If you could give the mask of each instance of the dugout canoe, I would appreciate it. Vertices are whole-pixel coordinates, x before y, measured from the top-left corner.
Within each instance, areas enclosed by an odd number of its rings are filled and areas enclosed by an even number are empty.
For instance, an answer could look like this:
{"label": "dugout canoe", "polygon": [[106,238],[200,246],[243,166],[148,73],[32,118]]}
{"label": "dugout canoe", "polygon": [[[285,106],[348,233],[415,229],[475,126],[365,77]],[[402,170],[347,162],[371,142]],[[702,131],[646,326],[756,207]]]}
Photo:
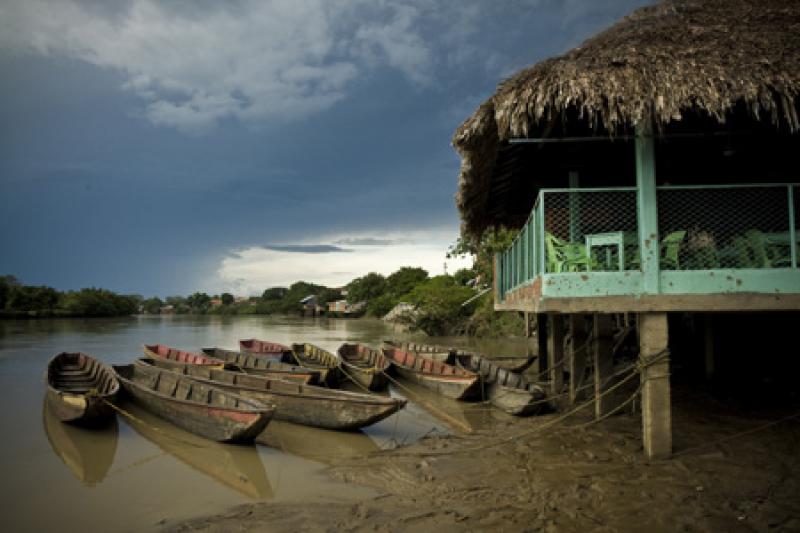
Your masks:
{"label": "dugout canoe", "polygon": [[451,364],[455,364],[461,358],[468,356],[474,356],[479,358],[486,359],[496,366],[514,373],[520,373],[527,369],[537,358],[537,356],[498,356],[458,349],[456,349],[453,355],[453,360]]}
{"label": "dugout canoe", "polygon": [[[274,418],[298,424],[337,430],[350,430],[368,426],[389,416],[405,406],[406,400],[337,390],[211,368],[187,365],[183,369],[184,374],[198,383],[223,389],[256,401],[269,403],[276,407]],[[136,364],[140,366],[159,364],[158,360],[139,359]]]}
{"label": "dugout canoe", "polygon": [[320,372],[316,370],[281,362],[274,359],[257,354],[244,353],[218,348],[203,348],[202,351],[204,355],[225,361],[229,369],[238,368],[249,374],[259,375],[272,378],[311,384],[319,383]]}
{"label": "dugout canoe", "polygon": [[239,341],[240,350],[245,353],[262,355],[278,361],[289,361],[291,358],[291,350],[289,346],[273,342],[256,339],[243,339]]}
{"label": "dugout canoe", "polygon": [[437,345],[426,344],[410,342],[399,342],[392,340],[384,340],[383,343],[386,348],[394,348],[409,352],[420,354],[429,359],[448,364],[453,364],[453,358],[456,350],[454,348]]}
{"label": "dugout canoe", "polygon": [[[148,411],[192,433],[221,442],[251,442],[267,426],[275,410],[273,405],[252,400],[189,378],[180,373],[150,365],[129,364],[113,366],[122,388],[131,399]],[[184,369],[198,368],[212,370],[210,365],[184,365]]]}
{"label": "dugout canoe", "polygon": [[110,404],[118,394],[120,386],[111,368],[88,355],[80,352],[62,352],[53,357],[48,363],[46,377],[47,384],[46,397],[52,412],[60,421],[88,425],[98,425],[106,422],[114,416],[114,411]]}
{"label": "dugout canoe", "polygon": [[344,377],[351,379],[366,389],[375,391],[384,389],[389,384],[386,375],[391,368],[392,364],[380,351],[359,343],[343,343],[337,351]]}
{"label": "dugout canoe", "polygon": [[298,365],[315,370],[320,372],[320,383],[330,387],[337,387],[341,380],[341,373],[339,369],[339,359],[333,354],[319,347],[309,343],[302,344],[292,344],[291,349],[292,356]]}
{"label": "dugout canoe", "polygon": [[179,368],[186,364],[208,366],[216,368],[225,368],[225,361],[205,355],[187,351],[181,350],[160,344],[153,344],[151,345],[143,345],[143,351],[145,356],[152,358],[157,358],[173,364],[173,368]]}
{"label": "dugout canoe", "polygon": [[465,370],[479,374],[483,384],[483,393],[486,399],[494,406],[510,414],[518,416],[525,416],[533,414],[541,410],[546,395],[544,390],[539,386],[526,380],[519,374],[513,372],[495,363],[490,359],[474,354],[458,354],[456,358],[456,365]]}
{"label": "dugout canoe", "polygon": [[396,348],[382,348],[384,355],[393,363],[395,371],[403,378],[420,384],[447,397],[457,399],[467,399],[473,397],[480,389],[479,376],[472,372],[425,357],[420,354]]}

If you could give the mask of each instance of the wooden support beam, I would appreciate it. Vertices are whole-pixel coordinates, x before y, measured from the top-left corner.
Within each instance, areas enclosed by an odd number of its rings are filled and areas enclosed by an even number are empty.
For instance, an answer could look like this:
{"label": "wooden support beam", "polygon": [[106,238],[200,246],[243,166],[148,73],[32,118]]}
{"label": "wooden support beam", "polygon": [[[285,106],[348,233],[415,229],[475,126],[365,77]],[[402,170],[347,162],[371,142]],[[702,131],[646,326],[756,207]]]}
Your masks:
{"label": "wooden support beam", "polygon": [[536,320],[538,351],[537,365],[538,369],[537,372],[541,379],[547,375],[548,365],[548,351],[547,340],[548,336],[547,315],[543,314],[538,314]]}
{"label": "wooden support beam", "polygon": [[713,332],[713,319],[710,313],[703,314],[704,341],[705,369],[706,378],[710,381],[713,380],[716,371],[715,358],[715,346]]}
{"label": "wooden support beam", "polygon": [[548,361],[550,384],[550,394],[553,399],[552,403],[552,407],[557,407],[563,388],[564,382],[563,378],[564,370],[564,325],[562,315],[554,315],[548,315],[548,330],[547,349],[549,361]]}
{"label": "wooden support beam", "polygon": [[595,314],[593,322],[593,333],[592,348],[594,364],[595,415],[596,419],[610,412],[613,407],[610,395],[602,395],[609,388],[611,379],[613,375],[613,346],[614,316],[609,314]]}
{"label": "wooden support beam", "polygon": [[572,341],[570,345],[568,361],[568,369],[570,377],[569,386],[569,404],[575,404],[583,395],[580,389],[583,387],[587,360],[588,348],[587,344],[588,334],[586,320],[586,316],[581,314],[569,315],[569,326]]}
{"label": "wooden support beam", "polygon": [[672,452],[672,439],[670,385],[667,313],[641,313],[639,319],[640,353],[642,389],[643,444],[645,453],[648,459],[668,458]]}

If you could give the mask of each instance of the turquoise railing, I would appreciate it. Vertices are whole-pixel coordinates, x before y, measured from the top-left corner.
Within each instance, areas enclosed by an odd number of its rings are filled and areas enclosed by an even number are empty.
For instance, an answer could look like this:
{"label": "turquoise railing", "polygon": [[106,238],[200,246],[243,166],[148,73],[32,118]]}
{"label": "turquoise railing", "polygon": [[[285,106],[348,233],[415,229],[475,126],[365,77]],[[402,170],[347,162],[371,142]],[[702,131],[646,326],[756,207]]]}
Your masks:
{"label": "turquoise railing", "polygon": [[[663,186],[656,189],[659,242],[659,270],[668,277],[670,287],[663,291],[681,291],[674,283],[689,278],[680,277],[682,272],[723,271],[791,271],[797,274],[800,231],[800,184],[747,184],[708,186]],[[541,276],[552,277],[558,296],[586,296],[576,283],[558,285],[557,280],[592,278],[584,287],[592,287],[592,294],[603,293],[610,280],[625,280],[618,284],[631,293],[638,293],[634,275],[641,273],[636,196],[636,189],[631,187],[614,188],[541,189],[527,220],[508,248],[496,255],[497,300],[502,301],[508,293],[531,283]],[[702,281],[699,286],[685,288],[689,292],[705,292]],[[771,286],[762,282],[753,290],[772,290]]]}

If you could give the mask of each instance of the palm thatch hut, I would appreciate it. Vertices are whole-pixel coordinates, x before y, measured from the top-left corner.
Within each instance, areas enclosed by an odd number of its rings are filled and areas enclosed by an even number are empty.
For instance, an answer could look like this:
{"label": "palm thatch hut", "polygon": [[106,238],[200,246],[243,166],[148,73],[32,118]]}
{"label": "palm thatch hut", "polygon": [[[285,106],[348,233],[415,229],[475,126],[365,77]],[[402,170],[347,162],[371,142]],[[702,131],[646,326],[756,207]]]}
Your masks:
{"label": "palm thatch hut", "polygon": [[[671,448],[666,312],[800,310],[800,271],[798,265],[800,193],[794,157],[800,148],[800,2],[794,0],[667,0],[638,10],[564,55],[545,60],[510,77],[457,129],[452,142],[462,158],[456,202],[461,215],[463,235],[477,239],[488,229],[504,226],[520,230],[512,246],[495,257],[495,309],[539,314],[540,339],[547,329],[549,355],[552,391],[561,394],[564,359],[575,365],[578,354],[562,357],[563,314],[573,338],[586,338],[585,315],[592,314],[596,380],[610,367],[611,314],[637,313],[641,346],[645,448],[650,457],[669,455]],[[597,415],[610,408],[597,386]]]}

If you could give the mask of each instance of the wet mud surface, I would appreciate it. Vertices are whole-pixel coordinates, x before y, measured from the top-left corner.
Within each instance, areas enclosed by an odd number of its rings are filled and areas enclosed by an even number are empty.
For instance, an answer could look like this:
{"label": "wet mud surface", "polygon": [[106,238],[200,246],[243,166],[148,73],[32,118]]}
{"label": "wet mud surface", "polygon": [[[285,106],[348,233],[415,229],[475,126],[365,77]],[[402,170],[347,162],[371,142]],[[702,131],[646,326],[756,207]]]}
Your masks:
{"label": "wet mud surface", "polygon": [[[451,531],[472,530],[517,531],[800,531],[800,418],[797,409],[762,409],[750,412],[718,402],[709,396],[675,387],[673,417],[676,457],[663,461],[648,462],[642,454],[640,416],[629,411],[595,424],[567,427],[589,422],[591,413],[582,413],[544,431],[536,429],[559,416],[554,414],[519,420],[500,421],[492,430],[480,429],[471,433],[431,436],[407,446],[334,461],[327,472],[333,479],[374,489],[378,495],[352,502],[309,506],[301,504],[257,504],[235,507],[226,512],[169,526],[169,531]],[[500,438],[513,440],[492,447]]]}

